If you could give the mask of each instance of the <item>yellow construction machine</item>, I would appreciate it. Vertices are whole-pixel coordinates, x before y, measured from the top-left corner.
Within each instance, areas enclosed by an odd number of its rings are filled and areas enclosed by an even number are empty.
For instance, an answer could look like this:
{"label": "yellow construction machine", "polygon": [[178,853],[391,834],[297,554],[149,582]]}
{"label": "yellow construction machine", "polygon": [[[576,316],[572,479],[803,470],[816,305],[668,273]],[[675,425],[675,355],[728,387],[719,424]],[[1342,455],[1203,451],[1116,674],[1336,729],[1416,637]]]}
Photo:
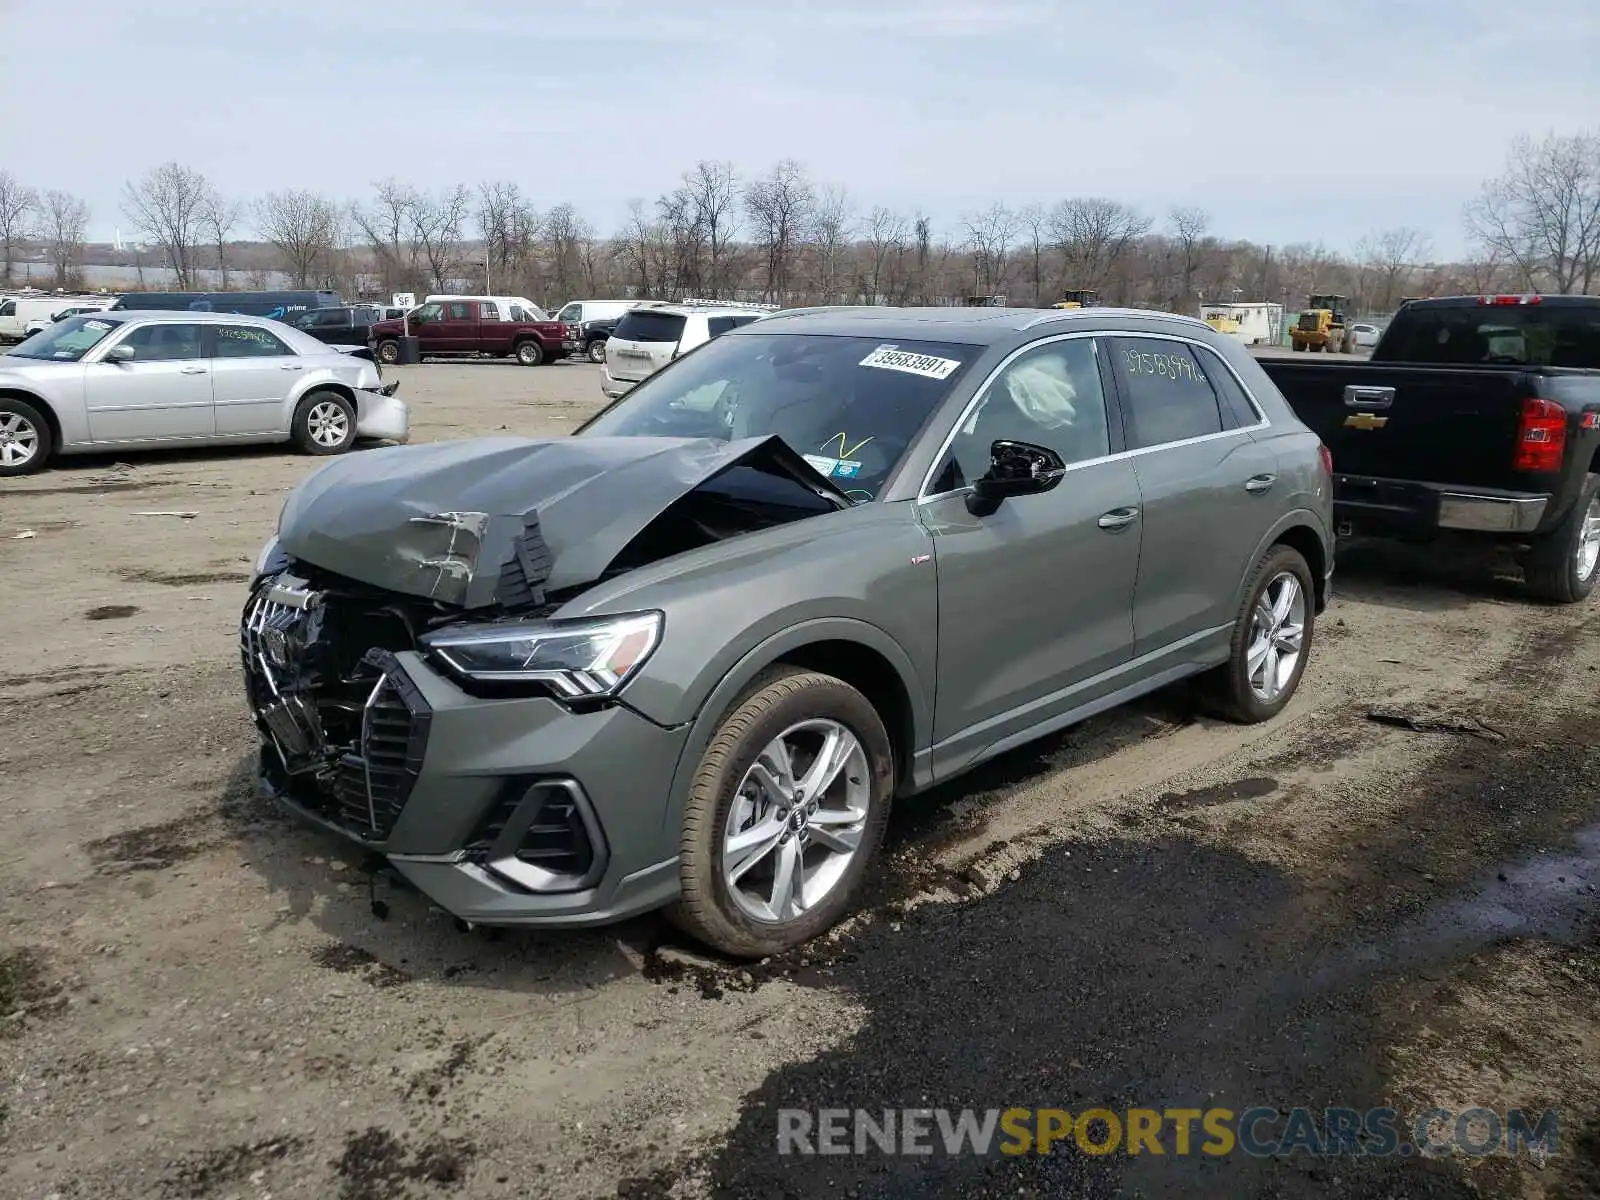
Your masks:
{"label": "yellow construction machine", "polygon": [[1347,318],[1348,297],[1331,294],[1316,294],[1309,297],[1307,309],[1301,313],[1296,325],[1289,331],[1293,350],[1336,353],[1340,352],[1351,353],[1355,350],[1353,321]]}
{"label": "yellow construction machine", "polygon": [[1072,309],[1094,307],[1098,305],[1098,293],[1093,290],[1069,290],[1062,293],[1062,298],[1051,306],[1055,309]]}

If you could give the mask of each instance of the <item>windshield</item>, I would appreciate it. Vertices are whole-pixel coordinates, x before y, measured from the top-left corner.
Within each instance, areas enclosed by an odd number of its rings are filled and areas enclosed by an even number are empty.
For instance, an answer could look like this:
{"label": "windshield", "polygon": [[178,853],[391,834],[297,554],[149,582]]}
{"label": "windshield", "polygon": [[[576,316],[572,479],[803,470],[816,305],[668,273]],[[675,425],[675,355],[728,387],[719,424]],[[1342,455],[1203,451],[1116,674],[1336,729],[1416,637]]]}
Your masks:
{"label": "windshield", "polygon": [[1451,365],[1501,364],[1585,368],[1600,368],[1600,305],[1548,305],[1407,306],[1394,318],[1379,345],[1384,361]]}
{"label": "windshield", "polygon": [[805,334],[739,334],[710,341],[650,378],[579,431],[582,435],[704,437],[725,440],[778,435],[856,501],[872,500],[922,428],[982,348],[964,344]]}
{"label": "windshield", "polygon": [[77,362],[122,322],[100,316],[76,316],[49,326],[28,338],[9,352],[14,357],[55,361]]}

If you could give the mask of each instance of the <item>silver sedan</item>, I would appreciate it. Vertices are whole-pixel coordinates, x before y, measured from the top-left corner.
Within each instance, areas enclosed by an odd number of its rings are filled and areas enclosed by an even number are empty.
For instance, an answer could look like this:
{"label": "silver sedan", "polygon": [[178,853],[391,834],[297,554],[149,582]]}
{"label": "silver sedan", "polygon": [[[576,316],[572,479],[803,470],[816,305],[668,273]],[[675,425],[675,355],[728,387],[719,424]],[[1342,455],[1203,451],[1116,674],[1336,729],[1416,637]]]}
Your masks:
{"label": "silver sedan", "polygon": [[39,332],[0,357],[0,478],[40,470],[54,455],[112,450],[290,441],[305,454],[341,454],[362,438],[404,442],[409,432],[408,410],[363,347],[332,347],[276,321],[231,313],[116,311],[75,316]]}

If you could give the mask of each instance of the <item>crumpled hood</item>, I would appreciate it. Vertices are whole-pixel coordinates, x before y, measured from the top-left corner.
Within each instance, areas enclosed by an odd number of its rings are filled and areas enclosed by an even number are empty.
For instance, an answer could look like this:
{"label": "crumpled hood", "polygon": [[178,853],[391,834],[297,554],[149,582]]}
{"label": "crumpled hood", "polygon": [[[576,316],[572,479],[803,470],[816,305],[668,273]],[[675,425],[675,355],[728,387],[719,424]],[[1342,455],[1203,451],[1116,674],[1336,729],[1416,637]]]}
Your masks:
{"label": "crumpled hood", "polygon": [[529,591],[554,591],[595,581],[637,533],[673,502],[728,467],[762,458],[846,507],[849,500],[776,435],[735,441],[640,437],[489,438],[372,450],[344,456],[305,479],[287,498],[279,520],[279,539],[287,554],[319,567],[372,585],[465,608],[528,603]]}

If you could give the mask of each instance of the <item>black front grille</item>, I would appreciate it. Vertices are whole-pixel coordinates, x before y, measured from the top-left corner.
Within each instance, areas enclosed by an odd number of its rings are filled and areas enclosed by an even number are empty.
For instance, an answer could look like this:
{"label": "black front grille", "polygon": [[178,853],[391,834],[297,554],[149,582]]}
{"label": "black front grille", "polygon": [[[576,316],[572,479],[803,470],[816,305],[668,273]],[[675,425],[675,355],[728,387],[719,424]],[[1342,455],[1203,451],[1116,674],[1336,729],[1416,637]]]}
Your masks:
{"label": "black front grille", "polygon": [[392,830],[421,771],[432,710],[388,648],[354,651],[355,638],[371,639],[374,633],[403,648],[412,639],[394,613],[374,613],[361,599],[307,589],[284,598],[268,581],[252,595],[242,623],[241,646],[251,710],[269,748],[268,774],[300,805],[368,841],[384,841]]}

